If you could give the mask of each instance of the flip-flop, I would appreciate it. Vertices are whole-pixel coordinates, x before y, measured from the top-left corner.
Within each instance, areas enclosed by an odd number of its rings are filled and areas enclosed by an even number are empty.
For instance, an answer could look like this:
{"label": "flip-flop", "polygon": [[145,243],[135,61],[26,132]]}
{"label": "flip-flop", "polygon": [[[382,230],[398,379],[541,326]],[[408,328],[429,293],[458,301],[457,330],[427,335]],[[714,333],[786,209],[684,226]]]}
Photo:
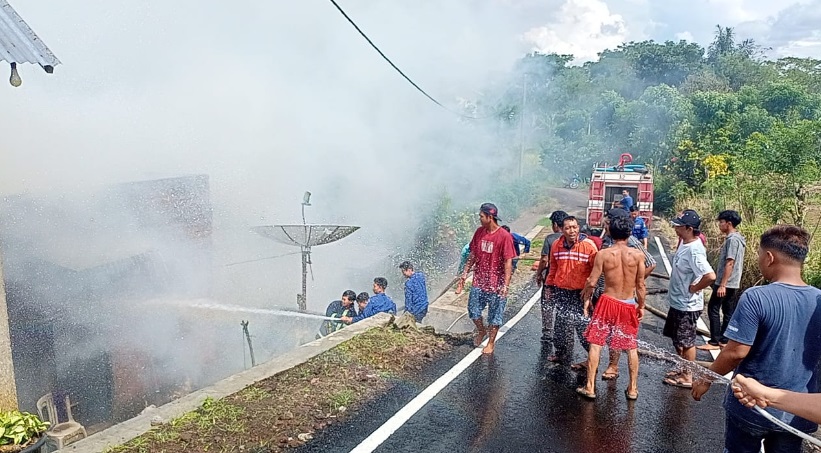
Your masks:
{"label": "flip-flop", "polygon": [[719,350],[722,348],[718,345],[713,345],[708,343],[706,344],[697,346],[696,349],[706,351]]}
{"label": "flip-flop", "polygon": [[615,380],[619,377],[619,373],[604,373],[603,375],[602,373],[601,379],[605,381],[611,380]]}
{"label": "flip-flop", "polygon": [[638,396],[638,392],[634,393],[629,393],[627,389],[626,390],[625,388],[624,393],[628,401],[629,400],[633,401],[637,400]]}
{"label": "flip-flop", "polygon": [[580,387],[576,389],[577,393],[588,399],[593,400],[597,397],[596,396],[595,392],[589,393],[583,388],[585,387]]}
{"label": "flip-flop", "polygon": [[685,389],[692,389],[692,383],[690,382],[686,382],[682,381],[679,379],[665,378],[663,382],[666,384],[677,387]]}

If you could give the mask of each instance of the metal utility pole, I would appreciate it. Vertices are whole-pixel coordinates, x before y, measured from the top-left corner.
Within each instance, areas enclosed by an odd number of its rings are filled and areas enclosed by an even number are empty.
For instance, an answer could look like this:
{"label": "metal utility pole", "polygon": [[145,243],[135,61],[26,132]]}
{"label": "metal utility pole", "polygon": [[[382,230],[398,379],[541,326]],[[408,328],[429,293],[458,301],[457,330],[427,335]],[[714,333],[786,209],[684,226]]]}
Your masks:
{"label": "metal utility pole", "polygon": [[250,321],[241,321],[242,330],[245,337],[247,341],[249,349],[251,364],[254,368],[256,365],[255,357],[251,338],[248,327]]}
{"label": "metal utility pole", "polygon": [[522,178],[524,173],[524,155],[525,149],[524,136],[524,132],[525,120],[524,115],[525,107],[527,99],[526,97],[527,87],[527,79],[526,74],[523,74],[523,79],[522,100],[520,112],[520,145],[519,174],[519,178]]}

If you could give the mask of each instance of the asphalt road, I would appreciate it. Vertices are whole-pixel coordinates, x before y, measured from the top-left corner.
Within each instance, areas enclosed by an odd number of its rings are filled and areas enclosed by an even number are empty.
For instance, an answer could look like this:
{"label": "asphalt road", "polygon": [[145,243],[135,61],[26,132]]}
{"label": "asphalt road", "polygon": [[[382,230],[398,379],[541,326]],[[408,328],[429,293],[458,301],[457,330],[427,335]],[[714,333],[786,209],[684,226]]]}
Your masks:
{"label": "asphalt road", "polygon": [[[666,362],[642,357],[640,366],[639,400],[628,403],[623,393],[627,380],[626,360],[622,359],[618,381],[598,381],[596,401],[587,401],[574,393],[582,377],[566,368],[546,361],[539,345],[540,327],[538,305],[531,312],[498,342],[495,354],[481,357],[380,446],[379,452],[429,451],[434,452],[644,452],[706,452],[721,451],[723,444],[723,386],[715,386],[700,403],[693,401],[688,391],[668,386],[661,382],[668,367]],[[422,389],[425,383],[444,373],[468,348],[460,348],[456,354],[439,362],[414,382],[399,382],[393,391],[368,405],[342,425],[330,427],[301,451],[350,451]],[[642,328],[640,336],[643,341],[661,346],[669,343],[660,337],[660,326],[647,325]],[[577,359],[583,359],[582,350],[577,345]]]}
{"label": "asphalt road", "polygon": [[[541,333],[539,304],[499,341],[494,355],[480,357],[382,444],[377,450],[381,452],[600,452],[643,452],[666,453],[714,452],[723,450],[724,412],[722,408],[725,386],[717,385],[699,402],[693,401],[689,391],[665,385],[662,380],[671,363],[642,355],[640,363],[638,401],[627,401],[623,392],[627,384],[626,356],[621,358],[619,378],[615,381],[597,381],[596,401],[583,400],[575,391],[585,377],[548,361],[539,341]],[[365,405],[343,423],[326,429],[298,451],[305,452],[347,452],[354,448],[427,386],[462,358],[472,348],[463,346],[410,380],[398,382],[389,393]],[[641,348],[672,351],[670,341],[661,335],[663,321],[647,312],[640,331]],[[663,294],[647,301],[663,311],[668,310]],[[651,278],[647,287],[666,287],[666,280]],[[575,360],[580,361],[587,357],[577,344]],[[700,351],[698,360],[710,360],[709,354]],[[509,320],[518,308],[512,306],[505,318]],[[665,273],[660,259],[657,272]],[[600,374],[607,364],[601,363]]]}

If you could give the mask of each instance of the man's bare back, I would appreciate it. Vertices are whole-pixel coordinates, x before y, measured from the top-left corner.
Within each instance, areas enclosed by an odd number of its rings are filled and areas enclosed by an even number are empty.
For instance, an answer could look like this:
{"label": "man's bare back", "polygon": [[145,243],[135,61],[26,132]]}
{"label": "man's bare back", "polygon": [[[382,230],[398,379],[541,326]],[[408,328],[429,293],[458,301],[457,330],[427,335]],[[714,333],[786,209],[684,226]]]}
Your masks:
{"label": "man's bare back", "polygon": [[626,241],[618,241],[611,247],[601,251],[602,257],[602,268],[605,278],[605,289],[604,293],[620,300],[632,299],[639,286],[644,287],[645,256],[641,251],[627,246]]}

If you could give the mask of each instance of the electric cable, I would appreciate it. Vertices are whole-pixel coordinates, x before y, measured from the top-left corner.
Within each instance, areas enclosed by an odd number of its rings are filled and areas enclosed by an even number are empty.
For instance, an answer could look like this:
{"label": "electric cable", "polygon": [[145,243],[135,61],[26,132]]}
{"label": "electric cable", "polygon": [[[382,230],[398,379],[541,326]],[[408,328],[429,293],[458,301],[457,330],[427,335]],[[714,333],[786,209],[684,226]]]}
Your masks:
{"label": "electric cable", "polygon": [[497,115],[489,115],[485,117],[473,117],[451,109],[446,106],[430,95],[401,70],[360,28],[340,6],[335,0],[329,0],[340,13],[382,58],[409,83],[417,90],[432,102],[447,111],[460,117],[473,120],[477,120],[490,118]]}

